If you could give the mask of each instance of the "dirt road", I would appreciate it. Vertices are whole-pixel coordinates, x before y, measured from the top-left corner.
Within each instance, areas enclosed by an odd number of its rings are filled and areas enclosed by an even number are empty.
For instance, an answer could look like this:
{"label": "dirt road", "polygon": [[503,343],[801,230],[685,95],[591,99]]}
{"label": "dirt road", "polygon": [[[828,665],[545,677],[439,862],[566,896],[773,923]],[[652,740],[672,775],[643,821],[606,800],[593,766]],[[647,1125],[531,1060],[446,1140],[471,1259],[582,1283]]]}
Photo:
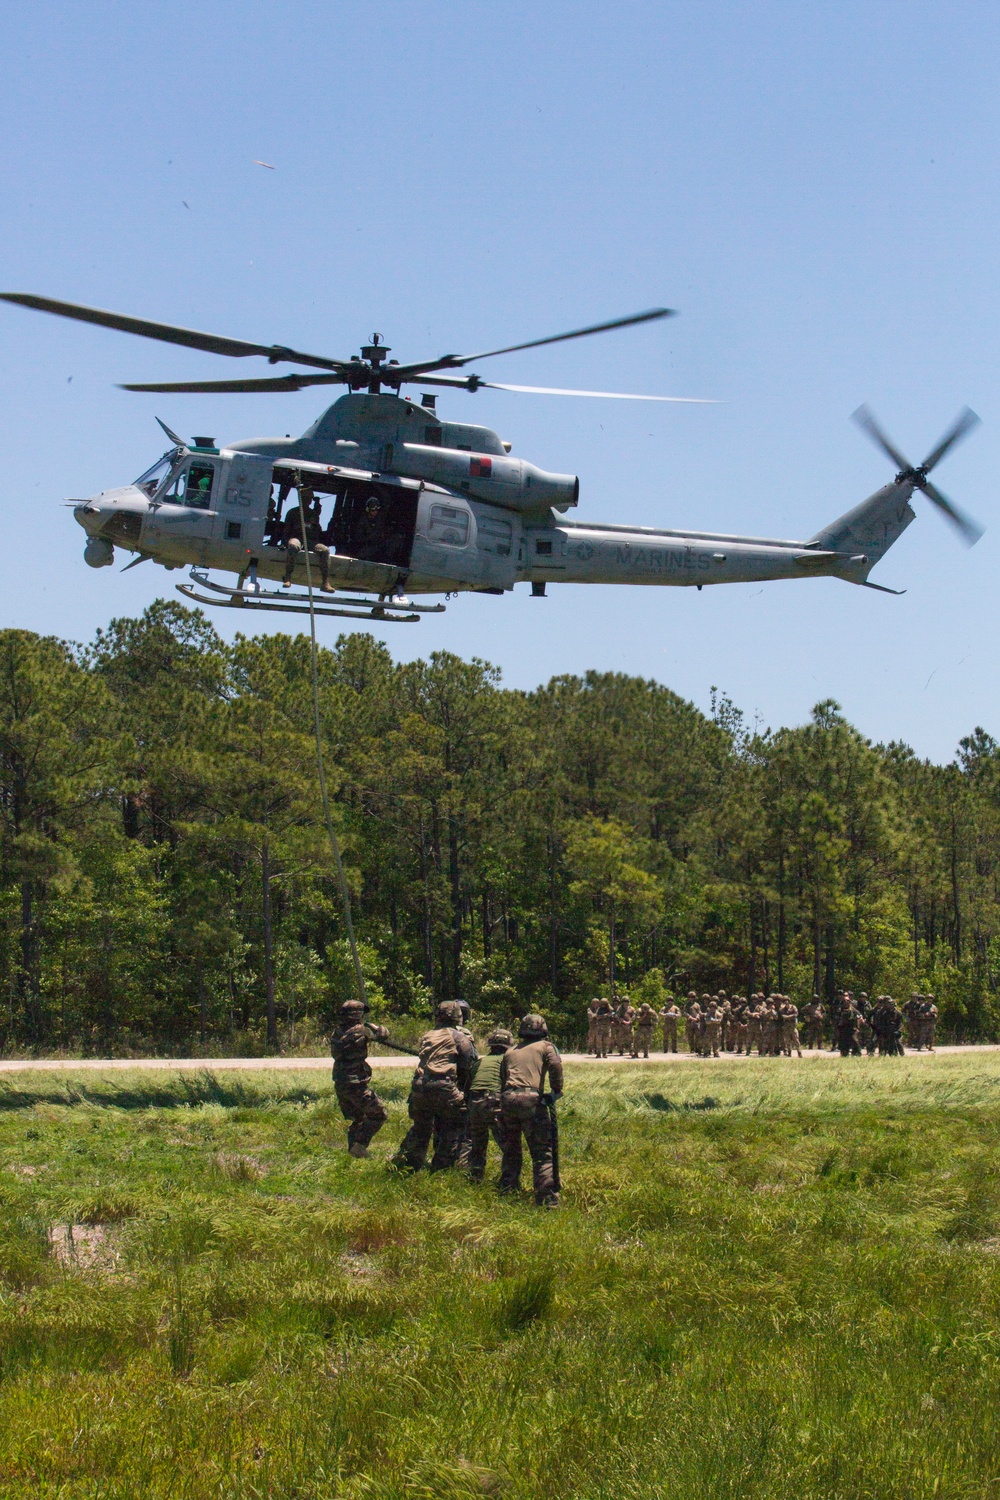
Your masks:
{"label": "dirt road", "polygon": [[[0,1059],[0,1074],[33,1071],[65,1072],[155,1069],[181,1071],[330,1070],[332,1061],[328,1056],[312,1057],[276,1056],[272,1057],[238,1058],[44,1059]],[[675,1054],[654,1053],[648,1060],[616,1057],[606,1061],[643,1068],[655,1065],[689,1065],[697,1062],[701,1067],[711,1067],[713,1059],[697,1059],[691,1054],[684,1052]],[[941,1046],[932,1054],[907,1051],[907,1057],[912,1058],[962,1053],[1000,1051],[1000,1044],[976,1044],[967,1046]],[[413,1068],[413,1059],[407,1056],[371,1056],[370,1061],[374,1068]],[[801,1063],[839,1060],[839,1054],[828,1050],[821,1052],[805,1052]],[[596,1062],[587,1054],[563,1053],[566,1063]],[[736,1062],[742,1060],[726,1053],[719,1061]]]}

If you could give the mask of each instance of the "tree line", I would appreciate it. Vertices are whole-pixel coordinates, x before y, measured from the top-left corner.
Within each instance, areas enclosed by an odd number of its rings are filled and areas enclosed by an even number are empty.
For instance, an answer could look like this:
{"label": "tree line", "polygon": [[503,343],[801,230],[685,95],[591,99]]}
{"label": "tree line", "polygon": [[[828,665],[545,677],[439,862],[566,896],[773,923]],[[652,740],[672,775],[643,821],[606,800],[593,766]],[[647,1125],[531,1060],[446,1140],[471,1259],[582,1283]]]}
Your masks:
{"label": "tree line", "polygon": [[[541,1009],[567,1041],[579,1036],[590,996],[615,991],[659,1003],[667,990],[782,991],[802,1000],[842,990],[937,995],[944,1038],[994,1038],[1000,1028],[1000,747],[979,727],[963,740],[951,765],[930,764],[901,743],[871,744],[827,700],[804,726],[761,731],[719,693],[708,716],[657,682],[615,673],[557,677],[532,692],[505,690],[495,667],[442,652],[401,665],[369,634],[353,633],[319,654],[323,747],[374,1011],[422,1020],[434,999],[464,997],[488,1017]],[[353,980],[319,801],[306,636],[243,636],[224,644],[201,613],[159,600],[138,619],[116,619],[84,647],[18,630],[0,631],[0,1047],[77,1050],[298,1046],[318,1037]]]}

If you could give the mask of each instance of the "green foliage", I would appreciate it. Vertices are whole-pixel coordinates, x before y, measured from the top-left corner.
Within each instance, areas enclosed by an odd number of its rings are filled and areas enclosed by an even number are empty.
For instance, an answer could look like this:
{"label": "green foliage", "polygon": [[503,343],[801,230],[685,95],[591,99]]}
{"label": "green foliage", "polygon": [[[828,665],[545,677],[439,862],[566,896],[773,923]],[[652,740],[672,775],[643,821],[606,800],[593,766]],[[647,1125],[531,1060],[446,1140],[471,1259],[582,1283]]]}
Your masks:
{"label": "green foliage", "polygon": [[[801,1000],[815,989],[936,993],[944,1038],[1000,1036],[1000,748],[981,728],[964,738],[952,766],[921,763],[904,745],[872,746],[828,700],[801,727],[755,732],[725,695],[714,691],[710,717],[658,684],[614,673],[558,678],[531,694],[503,690],[494,667],[443,653],[399,666],[373,638],[355,633],[319,653],[323,748],[354,906],[366,985],[376,1014],[419,1023],[439,999],[464,994],[486,1020],[507,1020],[540,1005],[563,1039],[578,1037],[587,1000],[616,989],[660,1006],[665,992],[782,988]],[[138,620],[116,620],[85,649],[18,631],[0,632],[0,1045],[4,1050],[229,1053],[319,1049],[334,1007],[356,986],[320,807],[313,747],[307,638],[273,635],[222,642],[199,612],[159,600]]]}

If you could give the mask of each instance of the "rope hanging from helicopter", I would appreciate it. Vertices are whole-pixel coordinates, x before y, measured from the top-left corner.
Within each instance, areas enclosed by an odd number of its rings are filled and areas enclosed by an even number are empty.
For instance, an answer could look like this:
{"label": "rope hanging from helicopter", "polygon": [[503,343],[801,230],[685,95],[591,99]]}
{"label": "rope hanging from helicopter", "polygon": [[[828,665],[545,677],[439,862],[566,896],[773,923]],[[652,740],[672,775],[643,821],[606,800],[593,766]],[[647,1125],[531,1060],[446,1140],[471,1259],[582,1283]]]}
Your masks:
{"label": "rope hanging from helicopter", "polygon": [[312,580],[308,537],[301,479],[299,474],[297,488],[298,506],[304,553],[310,624],[310,669],[314,722],[315,747],[319,785],[325,823],[339,883],[346,929],[353,962],[358,1000],[367,1008],[366,988],[354,930],[350,892],[343,863],[342,854],[331,813],[323,755],[318,676],[318,651],[315,621],[314,594]]}

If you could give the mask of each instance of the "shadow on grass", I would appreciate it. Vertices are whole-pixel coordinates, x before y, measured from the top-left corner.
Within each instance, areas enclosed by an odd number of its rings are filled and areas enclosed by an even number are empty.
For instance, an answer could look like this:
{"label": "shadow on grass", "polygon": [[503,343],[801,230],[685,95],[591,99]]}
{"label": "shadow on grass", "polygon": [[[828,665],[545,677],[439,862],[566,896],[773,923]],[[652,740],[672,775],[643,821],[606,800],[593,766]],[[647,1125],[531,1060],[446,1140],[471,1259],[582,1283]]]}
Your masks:
{"label": "shadow on grass", "polygon": [[645,1103],[651,1109],[662,1112],[681,1112],[714,1110],[721,1107],[721,1101],[711,1096],[706,1096],[697,1101],[686,1101],[679,1104],[669,1099],[660,1092],[646,1094],[642,1096]]}
{"label": "shadow on grass", "polygon": [[92,1083],[41,1081],[36,1085],[23,1083],[18,1087],[0,1086],[0,1111],[16,1111],[43,1104],[69,1106],[86,1105],[134,1110],[215,1105],[230,1108],[263,1108],[280,1104],[314,1104],[331,1099],[333,1090],[329,1084],[290,1084],[287,1088],[277,1084],[267,1088],[253,1081],[221,1076],[207,1070],[194,1074],[185,1074],[165,1079],[134,1078],[123,1082],[99,1080]]}

